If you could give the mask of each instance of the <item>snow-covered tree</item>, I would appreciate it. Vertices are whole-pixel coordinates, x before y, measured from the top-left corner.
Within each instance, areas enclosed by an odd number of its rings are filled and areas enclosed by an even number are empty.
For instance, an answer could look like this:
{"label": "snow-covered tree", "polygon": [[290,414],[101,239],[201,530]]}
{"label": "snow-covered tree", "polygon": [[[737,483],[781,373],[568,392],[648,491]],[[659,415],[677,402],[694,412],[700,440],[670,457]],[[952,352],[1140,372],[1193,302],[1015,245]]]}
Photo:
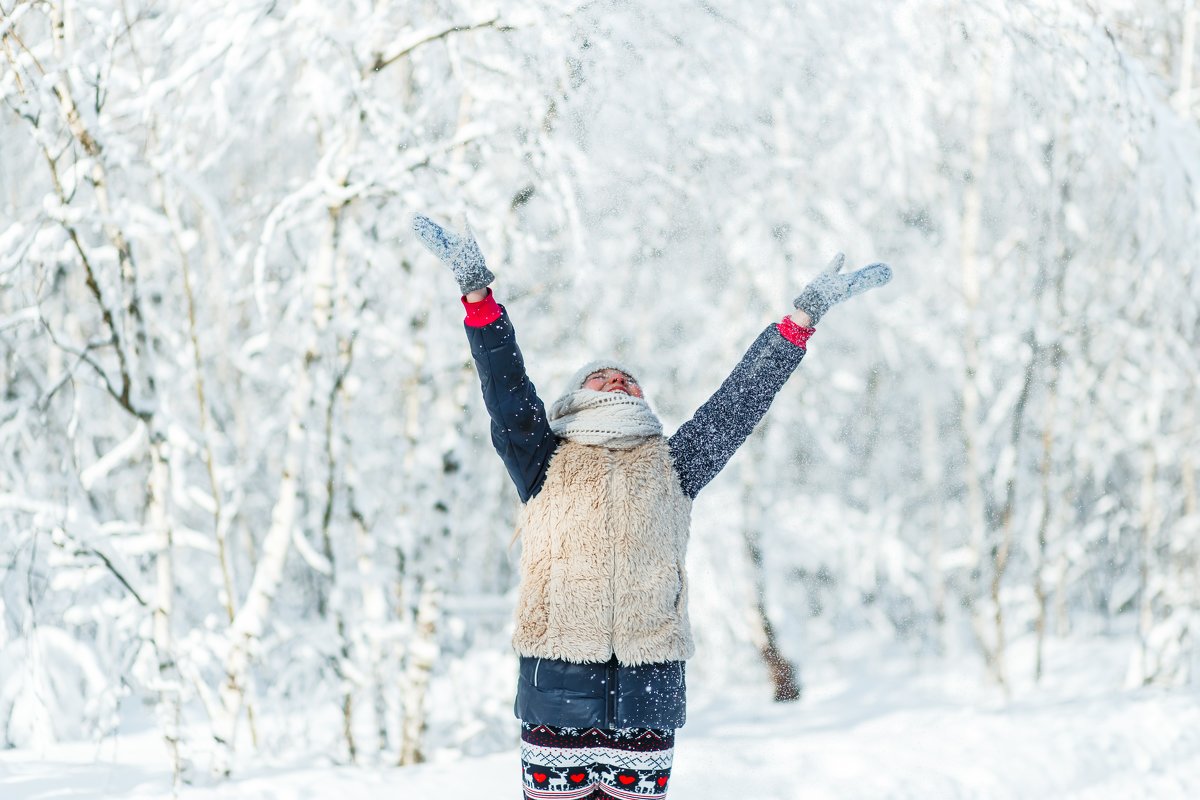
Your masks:
{"label": "snow-covered tree", "polygon": [[[1044,670],[1043,651],[1069,630],[1107,626],[1131,637],[1130,682],[1194,680],[1200,622],[1197,463],[1200,317],[1196,4],[1190,0],[1121,3],[852,0],[842,3],[630,3],[314,0],[0,0],[0,564],[0,731],[14,745],[111,731],[127,694],[154,706],[181,780],[205,766],[226,774],[249,745],[275,751],[305,736],[345,761],[415,763],[448,732],[429,727],[430,692],[469,658],[509,668],[503,623],[514,581],[514,494],[492,452],[452,281],[415,246],[410,214],[470,215],[543,397],[587,358],[606,352],[644,366],[649,397],[669,425],[682,423],[718,384],[744,348],[836,250],[896,267],[894,285],[822,322],[800,374],[783,391],[759,432],[698,502],[692,548],[699,679],[720,679],[762,659],[779,668],[857,626],[941,652],[977,651],[997,681]],[[1008,643],[1032,635],[1037,663],[1017,662]],[[207,722],[209,737],[184,741],[185,723]],[[479,713],[499,727],[509,719],[504,703]],[[508,731],[469,734],[489,743],[510,741]]]}

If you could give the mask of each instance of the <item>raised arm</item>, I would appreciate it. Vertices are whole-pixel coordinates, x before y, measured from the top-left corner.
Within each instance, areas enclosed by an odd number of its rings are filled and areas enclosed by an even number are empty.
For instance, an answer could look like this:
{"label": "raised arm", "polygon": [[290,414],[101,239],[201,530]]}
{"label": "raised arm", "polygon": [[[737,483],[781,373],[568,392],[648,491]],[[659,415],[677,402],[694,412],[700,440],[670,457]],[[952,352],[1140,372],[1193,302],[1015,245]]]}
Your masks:
{"label": "raised arm", "polygon": [[488,269],[470,232],[460,236],[419,215],[414,220],[414,228],[424,244],[437,256],[450,266],[458,280],[466,315],[464,325],[480,379],[483,396],[491,421],[491,435],[493,446],[504,462],[523,502],[527,502],[540,488],[557,443],[548,423],[544,406],[527,374],[512,324],[504,308],[495,301],[489,286],[495,277]]}
{"label": "raised arm", "polygon": [[720,472],[765,414],[775,396],[804,357],[808,338],[815,331],[786,317],[782,322],[768,326],[756,339],[720,387],[668,441],[674,464],[685,494],[692,498]]}
{"label": "raised arm", "polygon": [[763,331],[720,387],[669,440],[674,465],[685,494],[692,498],[720,472],[765,414],[775,396],[804,357],[808,339],[816,330],[812,327],[832,305],[890,281],[891,269],[883,264],[873,264],[846,275],[840,275],[845,257],[839,254],[830,264],[793,302],[796,311]]}

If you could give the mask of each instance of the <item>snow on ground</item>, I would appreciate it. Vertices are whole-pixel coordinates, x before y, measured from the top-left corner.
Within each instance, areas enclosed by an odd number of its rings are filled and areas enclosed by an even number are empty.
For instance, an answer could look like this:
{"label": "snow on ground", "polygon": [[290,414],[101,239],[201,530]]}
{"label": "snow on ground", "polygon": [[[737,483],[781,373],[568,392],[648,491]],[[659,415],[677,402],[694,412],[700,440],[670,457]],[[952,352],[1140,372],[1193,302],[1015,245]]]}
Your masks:
{"label": "snow on ground", "polygon": [[[791,705],[772,705],[762,691],[693,684],[689,724],[679,732],[671,795],[676,800],[780,800],[832,798],[1191,798],[1200,797],[1200,693],[1193,689],[1119,689],[1129,650],[1128,643],[1099,640],[1051,651],[1048,677],[1039,688],[1022,676],[1010,701],[980,683],[978,666],[969,662],[878,657],[868,648],[840,647],[836,654],[809,666],[805,701]],[[439,751],[438,762],[407,769],[330,767],[317,763],[245,767],[227,783],[183,789],[180,796],[193,800],[334,798],[476,800],[484,788],[519,797],[516,748],[473,759]],[[0,799],[15,800],[98,798],[161,798],[169,795],[169,782],[159,738],[151,731],[98,742],[53,745],[42,752],[0,752]],[[1013,652],[1014,677],[1029,654]]]}

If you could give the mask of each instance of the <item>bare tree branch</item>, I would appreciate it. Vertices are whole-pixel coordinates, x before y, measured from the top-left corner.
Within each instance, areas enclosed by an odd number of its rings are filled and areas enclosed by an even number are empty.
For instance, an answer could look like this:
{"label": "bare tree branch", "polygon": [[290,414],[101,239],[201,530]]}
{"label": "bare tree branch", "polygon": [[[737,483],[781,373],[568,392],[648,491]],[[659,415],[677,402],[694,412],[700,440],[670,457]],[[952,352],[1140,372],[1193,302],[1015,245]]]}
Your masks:
{"label": "bare tree branch", "polygon": [[476,24],[454,26],[427,36],[404,46],[399,50],[388,54],[378,53],[374,61],[368,69],[364,71],[364,77],[368,77],[372,73],[376,73],[408,55],[423,45],[445,38],[455,33],[471,31],[486,28],[495,28],[502,31],[507,31],[513,29],[510,27],[498,25],[499,16]]}
{"label": "bare tree branch", "polygon": [[148,605],[146,601],[108,557],[101,551],[93,547],[76,543],[77,548],[73,554],[77,556],[84,555],[91,555],[99,559],[110,573],[118,580],[140,605],[144,607]]}

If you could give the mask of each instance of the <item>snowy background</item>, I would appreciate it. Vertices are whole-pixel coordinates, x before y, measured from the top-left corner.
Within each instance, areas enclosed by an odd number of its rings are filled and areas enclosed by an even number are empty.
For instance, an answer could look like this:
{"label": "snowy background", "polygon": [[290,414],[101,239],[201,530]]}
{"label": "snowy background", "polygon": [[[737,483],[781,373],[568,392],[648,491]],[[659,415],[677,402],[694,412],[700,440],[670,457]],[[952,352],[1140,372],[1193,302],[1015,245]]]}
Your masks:
{"label": "snowy background", "polygon": [[[1200,790],[1200,101],[1195,0],[753,0],[513,0],[0,0],[0,797],[476,797],[479,785],[519,791],[509,625],[519,544],[510,546],[517,497],[491,447],[452,277],[414,242],[409,216],[469,214],[544,396],[589,358],[607,352],[634,364],[669,431],[684,421],[834,251],[894,265],[894,283],[831,312],[762,426],[698,502],[689,557],[697,647],[672,786],[676,797],[1195,797]],[[803,689],[800,702],[774,703],[791,673]]]}

